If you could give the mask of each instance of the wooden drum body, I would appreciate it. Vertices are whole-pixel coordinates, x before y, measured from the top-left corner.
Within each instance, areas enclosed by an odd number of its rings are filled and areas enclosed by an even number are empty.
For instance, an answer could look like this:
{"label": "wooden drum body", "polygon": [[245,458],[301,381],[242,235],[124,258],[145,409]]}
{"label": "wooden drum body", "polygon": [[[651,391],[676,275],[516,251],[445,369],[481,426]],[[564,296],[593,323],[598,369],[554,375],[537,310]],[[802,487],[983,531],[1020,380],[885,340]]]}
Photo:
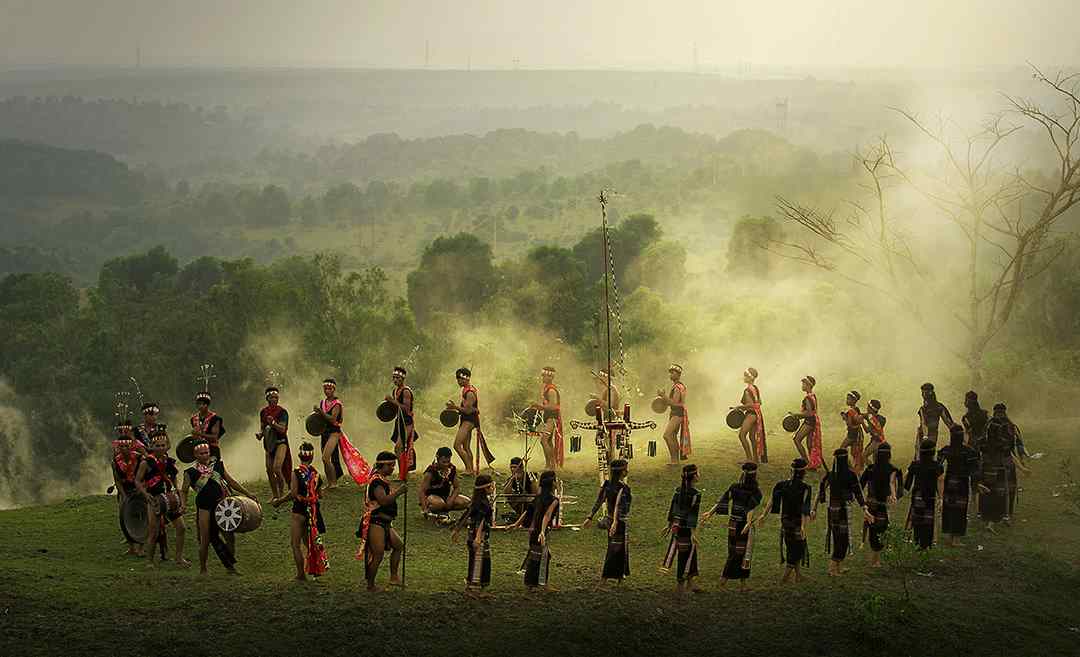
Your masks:
{"label": "wooden drum body", "polygon": [[255,500],[240,496],[228,496],[219,502],[215,509],[214,518],[217,525],[222,531],[240,533],[250,532],[258,528],[262,521],[262,508]]}
{"label": "wooden drum body", "polygon": [[180,496],[178,492],[174,491],[168,491],[155,497],[158,507],[158,512],[167,516],[174,516],[178,514],[180,509]]}

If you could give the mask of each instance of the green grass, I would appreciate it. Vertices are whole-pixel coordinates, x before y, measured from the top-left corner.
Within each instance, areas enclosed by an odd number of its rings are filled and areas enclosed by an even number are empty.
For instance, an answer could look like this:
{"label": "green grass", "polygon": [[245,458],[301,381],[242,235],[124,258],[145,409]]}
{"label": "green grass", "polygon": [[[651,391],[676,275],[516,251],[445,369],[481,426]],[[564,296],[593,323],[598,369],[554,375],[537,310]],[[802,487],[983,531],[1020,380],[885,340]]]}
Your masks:
{"label": "green grass", "polygon": [[[702,594],[675,596],[673,576],[657,573],[665,544],[659,535],[678,474],[655,459],[640,456],[632,462],[630,482],[634,491],[631,546],[632,577],[619,589],[600,588],[597,577],[605,546],[603,531],[562,531],[551,535],[553,591],[529,596],[516,572],[525,551],[525,532],[494,534],[492,597],[475,601],[462,595],[466,547],[449,543],[449,532],[418,519],[415,486],[411,493],[406,590],[373,595],[362,591],[362,564],[354,560],[356,520],[361,506],[358,488],[349,485],[330,493],[324,505],[332,570],[320,580],[294,584],[288,541],[288,512],[267,515],[260,530],[238,537],[240,578],[226,578],[211,552],[211,579],[167,564],[153,571],[143,562],[123,555],[113,498],[98,496],[0,513],[0,654],[144,655],[158,645],[169,645],[168,654],[434,654],[672,653],[770,655],[793,648],[796,655],[955,655],[1080,655],[1080,616],[1075,603],[1080,587],[1080,517],[1068,515],[1065,497],[1052,497],[1062,457],[1080,457],[1080,450],[1068,434],[1047,424],[1024,426],[1029,449],[1048,453],[1026,480],[1017,520],[994,537],[976,525],[962,548],[933,550],[928,564],[933,576],[912,576],[910,601],[905,601],[901,576],[894,570],[873,572],[865,566],[865,547],[848,559],[849,573],[838,581],[825,577],[824,522],[820,516],[811,529],[812,562],[805,585],[795,589],[781,585],[775,516],[757,536],[751,591],[720,590],[717,583],[726,553],[726,522],[718,517],[701,531]],[[696,443],[705,497],[710,505],[736,474],[733,436],[700,434]],[[590,454],[576,454],[566,480],[568,493],[581,501],[566,508],[566,522],[578,522],[590,507],[596,489]],[[777,434],[769,447],[775,463],[762,469],[763,488],[786,476],[792,447]],[[502,441],[493,446],[501,457],[510,455],[516,442]],[[897,444],[898,462],[907,463],[910,447]],[[189,531],[187,555],[195,561],[194,531]],[[437,446],[426,444],[421,459]],[[255,492],[266,496],[265,482]],[[907,511],[903,502],[894,519]]]}

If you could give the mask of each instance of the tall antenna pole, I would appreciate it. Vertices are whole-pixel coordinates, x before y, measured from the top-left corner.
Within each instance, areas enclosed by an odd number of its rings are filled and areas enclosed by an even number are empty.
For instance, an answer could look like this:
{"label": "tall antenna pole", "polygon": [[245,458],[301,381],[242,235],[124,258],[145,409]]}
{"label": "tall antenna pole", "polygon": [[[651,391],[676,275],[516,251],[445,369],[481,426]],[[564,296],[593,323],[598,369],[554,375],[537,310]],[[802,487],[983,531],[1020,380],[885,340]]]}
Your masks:
{"label": "tall antenna pole", "polygon": [[606,357],[607,367],[606,371],[607,389],[607,398],[606,403],[608,411],[605,420],[611,416],[612,371],[611,340],[609,289],[610,285],[610,266],[611,262],[609,251],[608,228],[606,209],[607,197],[603,189],[599,196],[602,214],[602,248],[604,263],[604,301],[606,336]]}

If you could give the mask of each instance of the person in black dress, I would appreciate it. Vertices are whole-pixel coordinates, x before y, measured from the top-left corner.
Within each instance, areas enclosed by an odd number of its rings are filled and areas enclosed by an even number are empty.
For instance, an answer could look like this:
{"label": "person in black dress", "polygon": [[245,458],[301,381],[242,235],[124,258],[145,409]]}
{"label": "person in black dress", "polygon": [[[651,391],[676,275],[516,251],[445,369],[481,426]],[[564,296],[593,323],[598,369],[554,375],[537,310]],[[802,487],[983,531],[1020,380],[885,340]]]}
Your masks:
{"label": "person in black dress", "polygon": [[1029,475],[1030,470],[1026,465],[1025,460],[1029,455],[1024,444],[1021,429],[1008,417],[1006,405],[999,402],[994,405],[992,419],[998,429],[1004,432],[1004,441],[1008,451],[1008,457],[1005,462],[1009,494],[1008,499],[1008,511],[1003,521],[1007,524],[1015,514],[1017,509],[1020,489],[1018,478],[1019,471]]}
{"label": "person in black dress", "polygon": [[234,490],[256,501],[257,497],[249,492],[227,472],[222,461],[212,457],[210,446],[206,441],[199,441],[194,445],[195,465],[186,469],[181,494],[181,504],[185,504],[189,489],[194,489],[196,495],[197,521],[200,545],[199,549],[200,573],[207,574],[208,547],[212,546],[219,559],[230,574],[236,574],[235,563],[234,534],[228,531],[224,541],[214,517],[214,512],[218,503]]}
{"label": "person in black dress", "polygon": [[705,513],[702,519],[703,523],[714,515],[729,515],[728,530],[728,556],[720,579],[721,587],[730,579],[739,580],[741,589],[745,589],[750,573],[752,546],[751,530],[753,526],[752,512],[760,505],[763,495],[757,480],[758,465],[752,463],[744,463],[739,481],[729,486],[713,508]]}
{"label": "person in black dress", "polygon": [[774,486],[770,501],[754,523],[764,522],[770,512],[781,516],[780,546],[781,563],[785,565],[785,572],[782,579],[783,584],[793,580],[797,583],[802,581],[801,566],[809,566],[810,561],[806,535],[806,526],[812,515],[813,488],[804,481],[808,464],[805,459],[796,458],[791,463],[792,475],[789,480],[781,481]]}
{"label": "person in black dress", "polygon": [[175,459],[168,456],[169,440],[164,425],[157,425],[149,434],[151,453],[140,463],[136,476],[136,485],[148,502],[150,510],[150,521],[148,539],[150,564],[154,564],[154,547],[159,541],[163,560],[167,549],[167,540],[166,527],[171,524],[175,532],[175,561],[178,566],[189,568],[190,562],[184,558],[183,550],[186,533],[186,528],[183,517],[185,505],[181,498],[177,507],[170,511],[164,495],[178,491],[177,478],[179,474]]}
{"label": "person in black dress", "polygon": [[555,471],[547,470],[539,476],[539,493],[532,503],[530,512],[521,514],[513,527],[529,524],[529,545],[525,563],[524,583],[529,590],[535,590],[539,587],[546,587],[548,583],[550,556],[547,534],[558,516],[560,502],[555,493],[557,479]]}
{"label": "person in black dress", "polygon": [[868,535],[871,550],[868,557],[871,567],[881,568],[881,552],[884,548],[884,537],[889,525],[888,507],[896,503],[903,491],[901,470],[891,464],[891,448],[888,442],[883,442],[877,448],[873,462],[863,473],[860,478],[860,484],[865,490],[867,510],[872,519],[864,519],[863,530],[863,539],[865,543]]}
{"label": "person in black dress", "polygon": [[925,438],[921,443],[917,459],[912,462],[905,477],[904,488],[911,493],[911,505],[909,511],[909,518],[914,534],[915,541],[921,551],[932,547],[934,540],[934,529],[936,510],[936,500],[942,497],[943,481],[942,476],[943,468],[935,458],[935,441]]}
{"label": "person in black dress", "polygon": [[601,486],[594,507],[582,526],[587,529],[602,504],[608,513],[601,526],[608,530],[608,544],[602,571],[602,579],[620,582],[630,575],[630,568],[628,550],[628,520],[632,499],[630,487],[623,481],[627,473],[628,465],[626,459],[616,459],[610,463],[609,469],[610,473],[609,479]]}
{"label": "person in black dress", "polygon": [[950,429],[950,444],[939,451],[938,462],[946,464],[942,501],[941,533],[945,536],[947,546],[961,545],[957,539],[966,535],[968,520],[968,510],[973,481],[978,474],[979,462],[978,452],[965,444],[965,429],[960,425],[954,424]]}
{"label": "person in black dress", "polygon": [[1016,487],[1016,468],[1026,469],[1018,458],[1018,428],[1009,420],[1004,403],[999,403],[994,406],[993,415],[987,422],[984,435],[978,446],[981,457],[981,464],[979,476],[979,514],[990,532],[995,532],[995,524],[1001,522],[1008,523],[1014,511]]}
{"label": "person in black dress", "polygon": [[851,551],[850,528],[848,513],[848,506],[854,499],[863,511],[864,521],[873,521],[873,516],[868,515],[858,477],[848,466],[848,451],[842,448],[835,450],[833,467],[821,480],[819,494],[816,507],[827,500],[828,508],[825,551],[831,552],[828,573],[831,577],[842,574],[841,563]]}
{"label": "person in black dress", "polygon": [[490,534],[495,525],[493,499],[496,485],[490,475],[482,474],[475,479],[473,494],[468,507],[456,524],[452,536],[452,541],[456,542],[461,528],[467,526],[468,530],[467,546],[468,560],[465,589],[467,593],[475,593],[490,585],[492,565],[490,543]]}
{"label": "person in black dress", "polygon": [[387,547],[391,550],[389,584],[400,585],[399,568],[404,546],[403,541],[392,525],[398,513],[397,498],[406,491],[408,484],[404,483],[391,490],[389,479],[398,460],[392,452],[384,451],[378,454],[366,492],[365,513],[358,533],[362,541],[362,552],[365,563],[365,575],[368,591],[379,591],[375,584],[376,577]]}
{"label": "person in black dress", "polygon": [[661,568],[662,572],[670,572],[674,564],[676,567],[677,591],[699,590],[692,582],[699,575],[696,532],[700,507],[701,494],[693,485],[699,478],[699,471],[696,465],[688,464],[683,467],[681,485],[674,491],[667,518],[667,530],[670,534],[669,546]]}

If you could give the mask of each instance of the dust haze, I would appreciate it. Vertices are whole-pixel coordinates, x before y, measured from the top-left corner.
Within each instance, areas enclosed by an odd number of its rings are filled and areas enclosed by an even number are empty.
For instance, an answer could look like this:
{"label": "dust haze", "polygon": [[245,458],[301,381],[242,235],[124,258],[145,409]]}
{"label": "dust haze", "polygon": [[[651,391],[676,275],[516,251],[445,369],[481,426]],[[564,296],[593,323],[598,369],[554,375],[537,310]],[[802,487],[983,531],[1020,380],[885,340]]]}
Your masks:
{"label": "dust haze", "polygon": [[[977,378],[966,359],[969,253],[966,229],[941,209],[940,194],[964,193],[940,144],[902,115],[910,112],[960,153],[995,118],[1011,134],[987,161],[987,185],[1015,176],[1037,186],[1053,183],[1060,164],[1054,142],[1013,103],[1019,99],[1071,116],[1045,78],[1070,82],[1080,63],[1080,4],[1065,1],[925,0],[871,7],[855,0],[756,4],[727,2],[359,2],[81,2],[0,0],[0,138],[104,157],[142,187],[135,196],[124,185],[15,195],[22,182],[0,189],[1,274],[68,276],[84,310],[93,306],[103,263],[162,244],[185,265],[205,256],[266,264],[288,256],[334,253],[350,272],[380,266],[394,301],[406,304],[406,281],[431,241],[464,230],[491,244],[498,294],[470,314],[439,313],[417,325],[424,347],[387,352],[386,342],[364,346],[387,362],[342,372],[336,362],[313,360],[296,325],[253,323],[242,349],[249,376],[213,391],[225,420],[224,459],[240,479],[263,480],[263,451],[256,438],[266,372],[277,372],[295,449],[325,376],[339,376],[346,432],[367,458],[389,447],[390,428],[373,417],[396,365],[406,365],[416,392],[420,466],[453,437],[437,420],[446,400],[459,398],[453,370],[471,367],[487,432],[502,467],[522,446],[512,415],[538,399],[540,367],[555,366],[565,420],[580,418],[608,346],[591,325],[576,344],[544,325],[544,308],[522,313],[505,281],[533,248],[571,249],[601,223],[596,193],[612,190],[615,217],[644,213],[656,218],[664,255],[624,263],[641,284],[621,298],[613,316],[619,388],[637,420],[656,419],[648,404],[673,362],[683,365],[695,449],[741,453],[723,418],[741,396],[743,370],[757,368],[775,464],[794,454],[779,419],[800,405],[802,376],[817,378],[827,449],[842,439],[838,414],[849,389],[882,401],[899,460],[910,455],[920,384],[929,380],[956,417],[974,379],[985,407],[1001,399],[1022,416],[1067,416],[1078,389],[1077,305],[1067,275],[1076,250],[1080,213],[1069,206],[1021,261],[1034,268],[1013,320],[995,330]],[[110,433],[99,390],[69,389],[70,401],[53,414],[39,405],[48,385],[28,389],[0,364],[0,508],[102,492],[111,482],[106,454]],[[778,210],[779,196],[836,219],[838,230],[870,233],[877,200],[858,160],[884,139],[895,166],[883,180],[890,246],[919,274],[898,276],[883,294],[881,270],[841,241],[799,252],[811,237]],[[980,241],[983,287],[1012,266],[1000,234]],[[174,445],[186,434],[191,400],[173,390],[159,400]],[[270,186],[285,205],[278,223],[262,225],[258,208],[245,223],[227,200],[249,209]],[[773,220],[773,236],[740,251],[731,245],[745,220]],[[1035,193],[986,204],[988,217],[1020,213]],[[515,187],[526,173],[543,180],[550,199],[531,199]],[[596,466],[588,434],[568,467],[585,470]],[[41,453],[33,436],[51,431],[63,453]],[[119,361],[108,380],[125,390],[132,363]],[[668,184],[660,193],[634,185],[641,172]],[[366,199],[344,209],[331,207],[334,194]],[[635,432],[638,453],[660,432]],[[416,297],[436,304],[444,292],[434,286]],[[808,253],[829,256],[831,268],[806,263]],[[571,202],[555,198],[555,186],[576,189]],[[30,488],[18,483],[27,471],[44,473]],[[433,187],[458,195],[440,206]],[[602,314],[599,299],[589,299],[589,313]],[[72,354],[66,367],[88,367]]]}

